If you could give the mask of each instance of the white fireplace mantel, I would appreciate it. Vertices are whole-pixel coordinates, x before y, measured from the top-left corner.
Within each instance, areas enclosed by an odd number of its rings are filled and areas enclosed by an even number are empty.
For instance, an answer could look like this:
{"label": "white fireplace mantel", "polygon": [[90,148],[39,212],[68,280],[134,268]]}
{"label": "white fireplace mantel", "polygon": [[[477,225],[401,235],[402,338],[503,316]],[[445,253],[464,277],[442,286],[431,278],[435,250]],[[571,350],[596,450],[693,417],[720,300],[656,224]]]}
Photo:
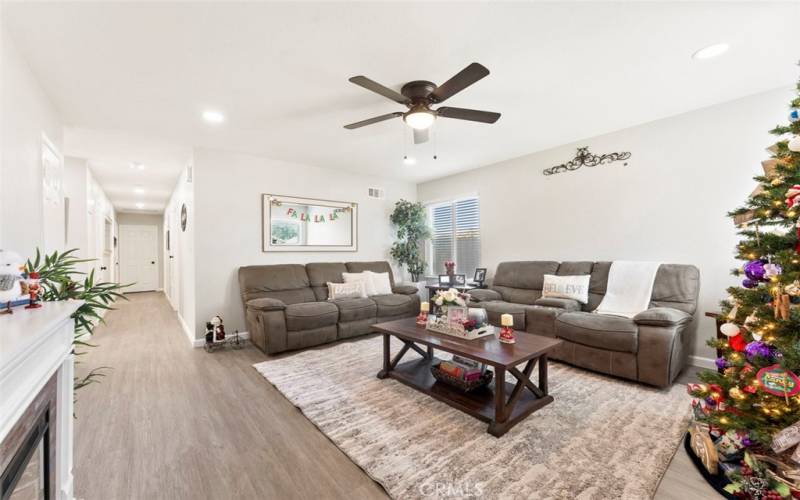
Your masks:
{"label": "white fireplace mantel", "polygon": [[71,316],[83,302],[79,301],[64,301],[60,302],[43,302],[43,307],[36,309],[13,308],[14,314],[0,316],[0,443],[5,438],[40,391],[53,375],[57,373],[57,408],[55,425],[57,429],[56,484],[57,498],[61,500],[72,500],[73,392],[73,381],[74,365],[72,351],[72,344],[74,333],[74,321]]}

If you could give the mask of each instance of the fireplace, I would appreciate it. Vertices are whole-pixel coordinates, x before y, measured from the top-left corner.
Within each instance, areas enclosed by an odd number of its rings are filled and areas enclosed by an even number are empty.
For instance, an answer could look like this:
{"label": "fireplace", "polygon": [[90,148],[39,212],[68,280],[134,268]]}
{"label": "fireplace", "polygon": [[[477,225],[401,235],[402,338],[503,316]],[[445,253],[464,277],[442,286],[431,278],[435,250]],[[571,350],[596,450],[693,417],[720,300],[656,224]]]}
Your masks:
{"label": "fireplace", "polygon": [[2,474],[0,478],[0,500],[54,500],[56,429],[55,421],[57,377],[55,374],[37,396],[0,446],[2,453]]}
{"label": "fireplace", "polygon": [[74,487],[72,474],[74,361],[72,351],[74,336],[74,320],[72,316],[83,301],[45,302],[42,308],[32,309],[16,308],[14,313],[0,318],[1,343],[0,354],[0,500],[72,500]]}

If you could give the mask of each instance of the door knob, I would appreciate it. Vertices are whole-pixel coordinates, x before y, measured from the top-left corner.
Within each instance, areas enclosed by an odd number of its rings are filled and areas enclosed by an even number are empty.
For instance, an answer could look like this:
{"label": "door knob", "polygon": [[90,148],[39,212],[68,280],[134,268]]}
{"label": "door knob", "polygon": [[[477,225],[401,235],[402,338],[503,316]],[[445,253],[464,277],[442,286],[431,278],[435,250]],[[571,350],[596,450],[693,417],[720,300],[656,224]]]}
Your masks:
{"label": "door knob", "polygon": [[151,261],[151,264],[155,264],[155,261]]}
{"label": "door knob", "polygon": [[100,270],[107,270],[107,267],[106,266],[102,266],[101,265]]}

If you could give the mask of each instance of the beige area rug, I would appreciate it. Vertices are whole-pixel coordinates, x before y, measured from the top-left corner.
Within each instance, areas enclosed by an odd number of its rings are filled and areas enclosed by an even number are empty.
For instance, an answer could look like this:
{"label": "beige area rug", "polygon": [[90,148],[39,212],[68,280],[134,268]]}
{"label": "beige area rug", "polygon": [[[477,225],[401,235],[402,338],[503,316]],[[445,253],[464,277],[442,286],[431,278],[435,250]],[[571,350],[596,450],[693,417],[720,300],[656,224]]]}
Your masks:
{"label": "beige area rug", "polygon": [[[549,386],[555,401],[527,418],[499,439],[488,434],[486,424],[391,379],[380,380],[375,377],[382,365],[382,338],[375,337],[262,362],[254,367],[308,417],[324,434],[396,499],[435,498],[564,499],[640,499],[652,497],[685,431],[689,412],[689,397],[681,386],[660,390],[629,383],[558,363],[550,363]],[[401,343],[393,338],[393,353],[398,351]],[[403,361],[419,356],[411,350]]]}

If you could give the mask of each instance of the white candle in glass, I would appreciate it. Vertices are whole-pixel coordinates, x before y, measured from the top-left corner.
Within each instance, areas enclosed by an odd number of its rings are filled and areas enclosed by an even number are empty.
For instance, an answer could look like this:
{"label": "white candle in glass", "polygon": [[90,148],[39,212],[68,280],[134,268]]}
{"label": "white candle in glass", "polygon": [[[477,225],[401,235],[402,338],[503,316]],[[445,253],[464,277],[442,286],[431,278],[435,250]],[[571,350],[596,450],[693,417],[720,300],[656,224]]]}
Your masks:
{"label": "white candle in glass", "polygon": [[502,326],[513,327],[514,322],[513,321],[513,316],[510,314],[501,314],[501,324]]}
{"label": "white candle in glass", "polygon": [[422,302],[420,305],[420,311],[423,312],[429,312],[430,308],[429,303],[427,302]]}

